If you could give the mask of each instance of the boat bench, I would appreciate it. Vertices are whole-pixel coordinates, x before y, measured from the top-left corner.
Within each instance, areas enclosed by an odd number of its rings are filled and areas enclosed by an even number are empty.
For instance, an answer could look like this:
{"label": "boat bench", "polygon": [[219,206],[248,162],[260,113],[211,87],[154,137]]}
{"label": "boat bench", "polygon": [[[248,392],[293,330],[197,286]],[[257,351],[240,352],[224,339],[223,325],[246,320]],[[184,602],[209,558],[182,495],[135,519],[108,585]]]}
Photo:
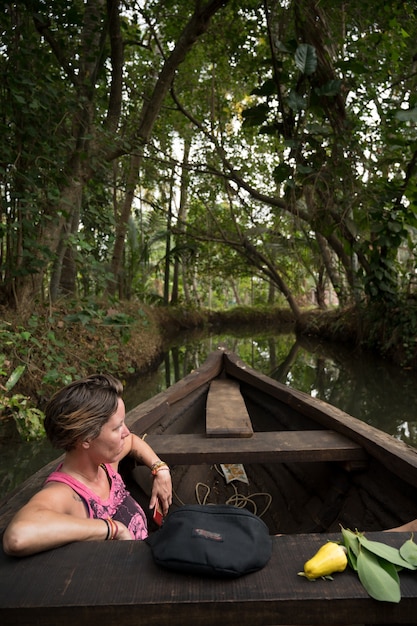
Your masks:
{"label": "boat bench", "polygon": [[196,465],[210,463],[267,463],[290,462],[322,462],[327,461],[342,462],[346,461],[361,462],[367,460],[367,454],[361,446],[340,434],[329,430],[256,432],[249,438],[242,438],[238,437],[214,438],[208,437],[204,434],[148,435],[146,441],[155,451],[162,458],[171,465],[176,464]]}
{"label": "boat bench", "polygon": [[[15,559],[7,557],[0,548],[0,610],[2,626],[31,626],[36,623],[45,626],[90,626],[95,623],[104,626],[181,626],[188,624],[195,626],[254,626],[303,624],[337,626],[356,624],[414,624],[417,611],[417,572],[400,572],[402,598],[399,604],[375,601],[368,596],[355,573],[349,568],[342,573],[334,574],[332,581],[318,580],[313,583],[296,574],[326,540],[340,540],[341,534],[325,534],[274,536],[272,558],[262,570],[236,579],[216,579],[175,573],[158,567],[153,561],[149,545],[140,541],[79,542],[29,557]],[[398,547],[409,537],[408,533],[369,533],[369,539],[382,540]]]}

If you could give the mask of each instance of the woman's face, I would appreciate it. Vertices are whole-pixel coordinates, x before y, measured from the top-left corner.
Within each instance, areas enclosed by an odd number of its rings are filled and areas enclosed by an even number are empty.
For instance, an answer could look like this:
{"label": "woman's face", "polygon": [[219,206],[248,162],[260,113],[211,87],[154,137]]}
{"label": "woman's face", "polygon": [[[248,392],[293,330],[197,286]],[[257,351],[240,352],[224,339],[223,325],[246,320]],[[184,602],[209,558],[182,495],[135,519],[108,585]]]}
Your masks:
{"label": "woman's face", "polygon": [[118,407],[116,411],[102,427],[99,436],[90,441],[89,448],[96,458],[97,463],[113,463],[118,461],[122,455],[124,447],[125,438],[131,434],[125,423],[125,409],[124,402],[119,398],[118,403]]}

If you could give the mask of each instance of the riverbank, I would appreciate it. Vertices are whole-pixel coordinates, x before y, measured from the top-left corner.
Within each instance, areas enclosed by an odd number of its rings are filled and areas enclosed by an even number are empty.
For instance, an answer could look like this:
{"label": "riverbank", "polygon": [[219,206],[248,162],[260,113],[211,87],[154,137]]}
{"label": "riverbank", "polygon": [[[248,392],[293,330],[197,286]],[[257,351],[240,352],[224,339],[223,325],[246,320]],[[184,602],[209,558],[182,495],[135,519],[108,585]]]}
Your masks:
{"label": "riverbank", "polygon": [[267,325],[278,327],[283,324],[295,326],[290,312],[281,310],[239,309],[223,312],[214,312],[164,307],[150,307],[138,302],[124,302],[109,306],[102,302],[87,305],[66,303],[53,307],[39,307],[27,318],[17,319],[15,312],[2,311],[0,326],[0,339],[3,355],[0,364],[0,385],[5,389],[7,381],[19,367],[24,372],[13,386],[13,393],[20,393],[31,398],[32,403],[42,408],[44,401],[54,390],[76,377],[87,375],[93,371],[107,371],[124,379],[150,370],[159,363],[166,346],[173,343],[180,332],[204,332],[220,326],[241,331],[245,326],[250,330]]}
{"label": "riverbank", "polygon": [[[292,331],[299,334],[371,349],[402,367],[413,369],[416,365],[416,334],[406,346],[401,330],[395,330],[396,322],[369,309],[362,315],[352,309],[343,311],[338,309],[324,311],[309,309],[304,311],[296,324],[289,309],[270,307],[261,308],[237,307],[223,311],[192,310],[169,307],[150,307],[138,302],[125,302],[112,305],[102,302],[85,304],[65,302],[53,307],[37,307],[28,318],[17,319],[15,312],[1,311],[0,338],[2,348],[0,360],[0,385],[14,394],[23,394],[35,406],[42,408],[46,399],[59,387],[76,377],[87,375],[93,371],[108,371],[125,380],[131,376],[143,373],[157,366],[167,346],[172,345],[179,333],[216,333],[219,329],[232,335],[253,332],[254,328],[272,329],[277,332]],[[13,387],[6,383],[17,369],[23,373]]]}

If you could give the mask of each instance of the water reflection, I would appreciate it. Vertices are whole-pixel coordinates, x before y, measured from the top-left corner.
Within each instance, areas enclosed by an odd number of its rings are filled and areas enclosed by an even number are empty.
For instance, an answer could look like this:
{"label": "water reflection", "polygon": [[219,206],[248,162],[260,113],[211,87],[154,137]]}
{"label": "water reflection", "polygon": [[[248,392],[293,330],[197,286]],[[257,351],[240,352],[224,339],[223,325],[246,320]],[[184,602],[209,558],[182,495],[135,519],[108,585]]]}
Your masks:
{"label": "water reflection", "polygon": [[225,345],[238,354],[240,358],[259,371],[277,380],[325,401],[384,431],[417,447],[417,374],[397,367],[366,352],[311,339],[296,340],[293,334],[246,338],[238,338],[222,335],[197,340],[193,338],[173,347],[167,353],[157,372],[146,380],[142,378],[127,388],[126,403],[129,408],[148,397],[172,384],[202,364],[210,352],[216,349],[218,345]]}

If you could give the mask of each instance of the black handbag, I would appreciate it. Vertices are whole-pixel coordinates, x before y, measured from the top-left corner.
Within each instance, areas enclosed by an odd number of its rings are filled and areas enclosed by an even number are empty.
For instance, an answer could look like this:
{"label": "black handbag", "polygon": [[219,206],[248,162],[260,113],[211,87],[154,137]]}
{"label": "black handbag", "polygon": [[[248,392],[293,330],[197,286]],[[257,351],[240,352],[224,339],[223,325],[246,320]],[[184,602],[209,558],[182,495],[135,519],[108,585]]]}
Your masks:
{"label": "black handbag", "polygon": [[237,577],[259,570],[265,566],[272,554],[272,541],[266,524],[258,517],[246,509],[225,505],[184,505],[168,514],[161,528],[146,539],[151,548],[154,560],[158,565],[179,572],[230,578]]}

